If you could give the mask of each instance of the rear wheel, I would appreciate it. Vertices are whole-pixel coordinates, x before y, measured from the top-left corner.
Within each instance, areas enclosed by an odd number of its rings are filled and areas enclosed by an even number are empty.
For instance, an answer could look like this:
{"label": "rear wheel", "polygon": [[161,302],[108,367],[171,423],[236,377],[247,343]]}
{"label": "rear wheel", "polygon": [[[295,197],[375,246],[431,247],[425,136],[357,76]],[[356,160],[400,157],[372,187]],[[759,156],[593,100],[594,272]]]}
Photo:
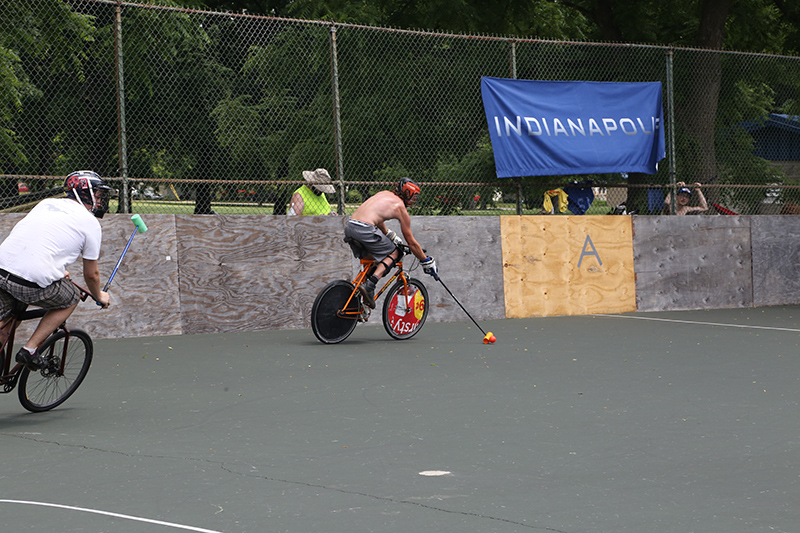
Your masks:
{"label": "rear wheel", "polygon": [[93,344],[89,335],[81,330],[72,330],[68,333],[60,329],[49,337],[38,349],[38,353],[46,358],[48,366],[40,370],[31,371],[27,368],[23,369],[19,379],[18,390],[19,400],[23,407],[32,412],[40,412],[47,411],[61,404],[75,392],[86,376],[90,367],[93,355]]}
{"label": "rear wheel", "polygon": [[351,299],[346,311],[353,318],[344,318],[337,315],[339,311],[343,310],[353,292],[354,287],[350,282],[343,280],[337,280],[328,284],[319,292],[312,307],[311,318],[312,329],[316,337],[323,343],[332,344],[341,342],[349,336],[357,325],[357,315],[359,308],[359,299],[356,295]]}
{"label": "rear wheel", "polygon": [[422,327],[426,319],[428,312],[427,302],[428,298],[427,288],[420,281],[409,277],[407,288],[400,279],[389,291],[384,302],[383,311],[383,324],[388,334],[395,339],[402,340],[413,337]]}

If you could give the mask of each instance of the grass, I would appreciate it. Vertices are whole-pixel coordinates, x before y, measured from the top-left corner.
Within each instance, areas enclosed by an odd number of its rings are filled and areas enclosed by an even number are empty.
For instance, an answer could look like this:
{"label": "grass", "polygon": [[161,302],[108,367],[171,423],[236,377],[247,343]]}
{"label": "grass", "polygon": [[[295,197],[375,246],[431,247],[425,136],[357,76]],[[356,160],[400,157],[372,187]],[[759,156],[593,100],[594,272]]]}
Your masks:
{"label": "grass", "polygon": [[[194,201],[167,201],[135,200],[132,204],[132,212],[140,214],[194,214]],[[214,213],[222,215],[273,215],[273,204],[267,204],[260,205],[253,203],[212,202],[211,207]],[[490,207],[486,209],[459,210],[448,216],[485,216],[516,215],[516,204],[506,203]],[[585,214],[588,215],[606,215],[610,210],[605,201],[596,200]],[[116,213],[118,208],[117,200],[112,200],[109,207],[109,213]],[[348,204],[345,211],[346,216],[352,214],[358,205]],[[542,214],[541,209],[526,210],[522,214],[529,215]],[[412,210],[410,214],[421,214],[425,211]],[[558,215],[571,215],[571,212],[567,211]],[[437,215],[436,211],[429,214]]]}

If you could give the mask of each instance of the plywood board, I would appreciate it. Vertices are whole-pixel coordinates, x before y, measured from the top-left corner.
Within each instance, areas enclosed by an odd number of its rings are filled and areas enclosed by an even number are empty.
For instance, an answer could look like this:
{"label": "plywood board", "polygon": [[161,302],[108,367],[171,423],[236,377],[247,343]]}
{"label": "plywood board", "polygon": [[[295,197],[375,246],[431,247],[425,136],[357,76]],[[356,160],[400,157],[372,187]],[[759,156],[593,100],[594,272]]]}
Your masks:
{"label": "plywood board", "polygon": [[349,277],[351,273],[351,254],[343,240],[342,218],[337,217],[315,216],[298,217],[246,215],[242,216],[177,216],[178,249],[181,260],[180,269],[181,310],[184,333],[198,333],[310,327],[310,312],[316,294],[327,282],[337,278]]}
{"label": "plywood board", "polygon": [[508,318],[619,312],[627,312],[635,310],[631,217],[621,216],[502,216],[501,220],[503,257],[503,271],[506,314]]}
{"label": "plywood board", "polygon": [[[111,305],[106,309],[101,309],[90,300],[80,303],[68,322],[72,327],[84,329],[94,338],[116,338],[146,336],[174,335],[182,332],[180,323],[175,224],[174,215],[147,215],[143,217],[149,231],[135,235],[108,291],[111,297]],[[135,227],[130,219],[130,215],[118,214],[108,214],[100,221],[103,232],[103,240],[99,264],[101,283],[105,285],[131,236]],[[0,220],[2,224],[2,240],[23,215],[4,215]],[[82,262],[80,258],[76,263],[67,267],[72,279],[84,286]],[[32,332],[36,322],[31,322],[22,325],[19,331],[20,338],[27,338]]]}
{"label": "plywood board", "polygon": [[800,217],[790,216],[751,216],[753,288],[754,298],[753,305],[760,306],[795,304],[800,302]]}
{"label": "plywood board", "polygon": [[753,288],[751,270],[750,217],[736,216],[710,216],[634,217],[634,256],[636,275],[637,309],[644,311],[733,308],[751,306],[753,302]]}
{"label": "plywood board", "polygon": [[[504,217],[412,217],[414,235],[438,262],[442,278],[477,321],[507,317],[562,315],[656,310],[717,308],[800,303],[800,217],[776,216],[629,217],[625,216],[512,216]],[[83,302],[68,323],[100,338],[309,327],[310,308],[318,291],[332,279],[352,278],[359,266],[342,240],[344,219],[339,217],[147,215],[148,232],[136,236],[110,289],[113,304],[105,311]],[[134,229],[129,216],[109,214],[101,222],[105,236],[99,269],[105,282]],[[437,281],[418,270],[411,272],[429,287],[430,321],[470,321],[464,312]],[[23,214],[0,215],[1,241]],[[79,282],[82,278],[81,261],[67,267]],[[370,322],[380,324],[380,306]],[[23,328],[19,337],[27,337],[31,330]]]}

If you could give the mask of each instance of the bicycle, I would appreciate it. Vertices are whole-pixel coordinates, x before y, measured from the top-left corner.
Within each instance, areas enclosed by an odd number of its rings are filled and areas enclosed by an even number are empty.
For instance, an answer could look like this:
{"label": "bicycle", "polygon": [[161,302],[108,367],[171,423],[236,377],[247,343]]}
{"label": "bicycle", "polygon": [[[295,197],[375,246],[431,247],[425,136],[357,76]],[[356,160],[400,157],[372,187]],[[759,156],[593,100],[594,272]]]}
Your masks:
{"label": "bicycle", "polygon": [[[74,393],[87,375],[93,356],[93,343],[89,334],[82,330],[67,328],[66,323],[62,323],[38,348],[38,353],[44,356],[48,365],[40,370],[32,371],[18,362],[11,368],[16,330],[23,321],[41,318],[48,310],[37,308],[28,310],[26,304],[18,302],[7,321],[0,329],[0,383],[3,393],[10,393],[18,386],[19,401],[24,408],[32,412],[42,412],[50,410],[60,405]],[[81,292],[81,301],[85,301],[90,295],[89,291],[72,282]]]}
{"label": "bicycle", "polygon": [[[370,256],[365,256],[365,252],[359,252],[361,269],[352,282],[342,279],[330,282],[319,292],[312,307],[311,320],[312,329],[316,337],[325,344],[333,344],[341,342],[348,338],[359,322],[366,322],[370,317],[371,309],[363,303],[358,287],[373,273],[377,262]],[[404,270],[402,256],[394,266],[394,272],[375,294],[376,302],[383,293],[387,292],[382,311],[382,321],[385,329],[392,338],[402,340],[412,338],[422,327],[428,315],[428,293],[424,284],[419,280],[408,276]],[[403,254],[411,253],[409,247],[405,245],[398,245]],[[413,271],[418,265],[418,261],[408,270]]]}

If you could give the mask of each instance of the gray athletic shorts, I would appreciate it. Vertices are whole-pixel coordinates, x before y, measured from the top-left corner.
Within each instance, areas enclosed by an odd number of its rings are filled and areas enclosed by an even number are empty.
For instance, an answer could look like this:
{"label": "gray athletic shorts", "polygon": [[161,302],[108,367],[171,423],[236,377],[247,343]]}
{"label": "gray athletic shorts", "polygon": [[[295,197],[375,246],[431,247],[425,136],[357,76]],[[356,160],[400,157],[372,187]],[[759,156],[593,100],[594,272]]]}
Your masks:
{"label": "gray athletic shorts", "polygon": [[351,219],[345,225],[345,236],[361,243],[368,253],[372,255],[376,261],[380,261],[396,250],[396,245],[379,229],[375,226]]}
{"label": "gray athletic shorts", "polygon": [[4,276],[0,276],[0,320],[7,318],[12,311],[15,301],[38,307],[49,309],[62,309],[70,307],[78,302],[80,298],[80,292],[69,280],[65,279],[58,280],[45,288],[22,285],[8,279]]}

